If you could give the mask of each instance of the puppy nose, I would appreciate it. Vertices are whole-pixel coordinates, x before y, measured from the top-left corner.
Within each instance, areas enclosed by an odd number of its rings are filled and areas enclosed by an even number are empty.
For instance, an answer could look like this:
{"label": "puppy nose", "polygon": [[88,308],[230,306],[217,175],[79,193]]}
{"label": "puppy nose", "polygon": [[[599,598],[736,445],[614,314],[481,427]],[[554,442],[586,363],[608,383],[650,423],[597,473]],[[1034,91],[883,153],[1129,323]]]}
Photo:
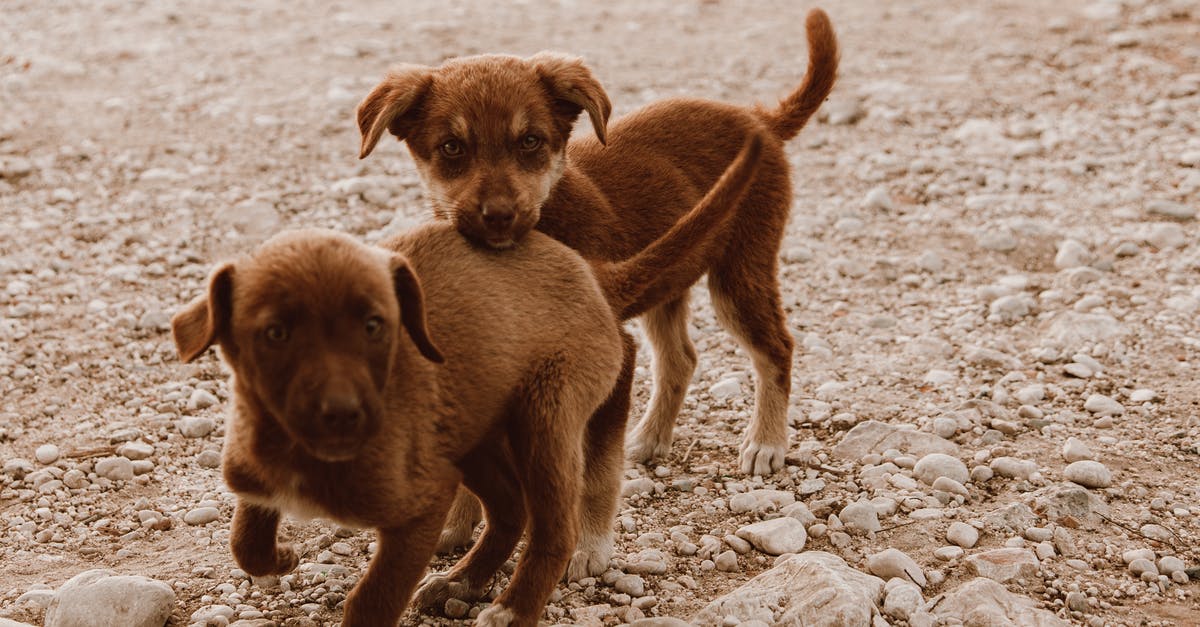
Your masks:
{"label": "puppy nose", "polygon": [[363,417],[361,402],[356,397],[348,396],[341,396],[323,399],[320,409],[320,417],[326,428],[340,430],[353,430],[361,424]]}
{"label": "puppy nose", "polygon": [[515,216],[515,210],[512,204],[492,201],[483,203],[482,208],[482,216],[485,224],[489,229],[496,230],[503,230],[508,228],[513,223]]}

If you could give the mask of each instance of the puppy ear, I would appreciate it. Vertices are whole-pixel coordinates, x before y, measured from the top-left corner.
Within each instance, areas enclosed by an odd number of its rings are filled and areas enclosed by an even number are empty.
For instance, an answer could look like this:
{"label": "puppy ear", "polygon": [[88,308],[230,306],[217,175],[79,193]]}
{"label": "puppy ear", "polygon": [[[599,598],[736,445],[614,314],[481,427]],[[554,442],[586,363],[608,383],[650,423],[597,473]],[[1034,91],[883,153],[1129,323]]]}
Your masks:
{"label": "puppy ear", "polygon": [[433,72],[432,68],[414,65],[404,65],[389,72],[385,79],[375,87],[357,108],[357,119],[361,137],[360,160],[371,153],[385,129],[403,141],[410,132],[418,106],[432,84]]}
{"label": "puppy ear", "polygon": [[415,345],[424,357],[435,363],[443,363],[445,358],[430,338],[426,321],[423,292],[419,280],[405,259],[400,256],[392,256],[390,263],[395,293],[400,306],[401,321]]}
{"label": "puppy ear", "polygon": [[611,104],[605,91],[580,58],[549,52],[541,52],[528,59],[563,112],[572,123],[581,111],[587,111],[597,137],[601,143],[606,143],[606,129],[611,110]]}
{"label": "puppy ear", "polygon": [[209,279],[207,294],[198,297],[173,316],[171,321],[173,337],[180,357],[185,363],[193,361],[215,342],[222,335],[228,333],[232,310],[232,291],[234,268],[233,263],[225,263],[214,270]]}

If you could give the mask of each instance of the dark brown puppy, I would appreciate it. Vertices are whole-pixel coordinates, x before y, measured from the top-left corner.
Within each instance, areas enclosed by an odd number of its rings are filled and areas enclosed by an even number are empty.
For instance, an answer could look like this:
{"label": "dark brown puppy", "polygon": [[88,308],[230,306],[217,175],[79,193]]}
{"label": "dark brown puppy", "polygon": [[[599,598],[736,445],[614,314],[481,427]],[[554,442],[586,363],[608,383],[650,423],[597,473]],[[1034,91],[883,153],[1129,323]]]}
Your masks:
{"label": "dark brown puppy", "polygon": [[[705,100],[673,99],[652,104],[608,126],[610,103],[600,84],[578,59],[543,52],[527,59],[493,55],[453,59],[438,67],[402,66],[389,74],[358,107],[362,158],[368,155],[386,130],[407,143],[438,217],[453,221],[470,239],[498,248],[510,246],[535,227],[592,259],[629,258],[669,228],[711,187],[751,133],[769,134],[761,170],[720,243],[706,260],[710,288],[718,318],[751,354],[757,375],[755,414],[741,448],[741,470],[763,475],[781,469],[787,448],[786,420],[793,344],[779,297],[777,255],[791,203],[790,169],[782,143],[796,135],[832,90],[838,63],[837,41],[827,15],[816,9],[806,19],[810,63],[802,84],[775,108],[734,106]],[[698,359],[687,334],[687,288],[683,288],[645,315],[644,327],[654,350],[655,389],[648,409],[632,435],[629,456],[639,462],[669,454],[674,421]],[[575,119],[586,110],[596,134],[567,142]]]}
{"label": "dark brown puppy", "polygon": [[550,592],[574,556],[586,568],[611,553],[612,519],[616,503],[628,387],[617,384],[623,365],[632,363],[632,341],[620,332],[616,315],[655,306],[657,297],[697,278],[704,266],[693,242],[721,229],[754,175],[763,142],[755,138],[721,181],[687,218],[640,254],[623,263],[589,265],[574,251],[546,236],[536,234],[501,252],[472,245],[446,223],[428,225],[372,248],[330,231],[292,231],[272,238],[250,256],[219,266],[210,276],[207,292],[176,314],[171,323],[180,358],[190,362],[216,343],[232,371],[233,405],[224,448],[224,477],[238,497],[230,545],[238,564],[252,575],[283,574],[296,566],[296,552],[275,539],[281,512],[327,517],[348,525],[378,528],[380,546],[368,570],[347,598],[343,626],[395,626],[429,560],[460,480],[481,498],[487,510],[488,528],[471,552],[448,575],[429,578],[419,597],[423,607],[454,593],[478,596],[528,527],[529,541],[507,589],[476,621],[481,625],[535,625]]}

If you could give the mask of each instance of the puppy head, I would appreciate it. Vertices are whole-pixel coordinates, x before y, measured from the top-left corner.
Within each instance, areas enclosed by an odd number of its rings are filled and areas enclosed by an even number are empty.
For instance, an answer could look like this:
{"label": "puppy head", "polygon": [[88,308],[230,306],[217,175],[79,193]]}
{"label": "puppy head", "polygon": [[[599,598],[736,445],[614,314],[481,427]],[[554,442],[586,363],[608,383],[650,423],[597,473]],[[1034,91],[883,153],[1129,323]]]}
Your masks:
{"label": "puppy head", "polygon": [[284,233],[263,244],[252,256],[217,267],[210,276],[207,293],[193,301],[171,319],[173,334],[181,359],[190,362],[215,343],[236,375],[238,393],[254,411],[251,420],[273,420],[300,448],[318,460],[332,462],[352,459],[380,426],[384,390],[395,366],[414,362],[397,358],[401,352],[412,353],[410,341],[426,360],[442,362],[441,354],[429,338],[425,322],[423,295],[417,278],[403,257],[362,245],[351,238],[331,232],[310,230]]}
{"label": "puppy head", "polygon": [[407,143],[438,217],[455,221],[459,231],[474,242],[496,248],[508,247],[531,230],[539,220],[541,208],[563,171],[566,147],[574,122],[586,110],[599,140],[604,143],[611,104],[601,85],[579,59],[551,53],[540,53],[529,58],[489,55],[450,60],[438,68],[405,65],[389,74],[359,105],[357,113],[362,139],[360,158],[369,155],[385,130]]}

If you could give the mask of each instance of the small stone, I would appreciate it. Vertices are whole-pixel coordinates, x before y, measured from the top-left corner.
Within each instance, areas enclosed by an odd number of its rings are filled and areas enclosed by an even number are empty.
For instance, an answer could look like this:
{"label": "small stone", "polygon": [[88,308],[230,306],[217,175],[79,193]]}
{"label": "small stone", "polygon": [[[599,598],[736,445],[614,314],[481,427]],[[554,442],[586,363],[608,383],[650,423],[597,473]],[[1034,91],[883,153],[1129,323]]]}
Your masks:
{"label": "small stone", "polygon": [[1188,241],[1186,235],[1180,225],[1176,223],[1155,223],[1150,226],[1145,237],[1145,241],[1158,250],[1167,250],[1182,246]]}
{"label": "small stone", "polygon": [[1160,559],[1158,563],[1158,571],[1163,574],[1170,575],[1177,572],[1185,571],[1186,566],[1182,559],[1172,556],[1167,556]]}
{"label": "small stone", "polygon": [[461,599],[455,598],[449,598],[444,602],[443,610],[447,617],[457,619],[465,618],[472,605]]}
{"label": "small stone", "polygon": [[1104,416],[1123,415],[1126,409],[1118,402],[1107,396],[1099,394],[1091,394],[1084,403],[1084,409],[1097,416]]}
{"label": "small stone", "polygon": [[1153,401],[1157,399],[1157,394],[1154,390],[1142,388],[1133,391],[1129,397],[1130,401],[1136,403],[1144,403]]}
{"label": "small stone", "polygon": [[116,451],[118,455],[134,461],[148,459],[154,452],[154,447],[147,443],[139,441],[128,442],[120,446]]}
{"label": "small stone", "polygon": [[866,533],[872,533],[882,530],[876,509],[869,501],[858,501],[848,505],[840,511],[839,518],[848,527]]}
{"label": "small stone", "polygon": [[965,553],[964,549],[958,546],[944,546],[934,550],[934,556],[938,559],[944,561],[951,561],[959,558]]}
{"label": "small stone", "polygon": [[715,398],[720,399],[724,399],[734,397],[740,395],[741,391],[741,383],[739,378],[735,377],[729,377],[721,380],[709,388],[709,394]]}
{"label": "small stone", "polygon": [[1064,444],[1062,451],[1062,456],[1068,463],[1094,459],[1094,455],[1088,447],[1081,441],[1071,436]]}
{"label": "small stone", "polygon": [[618,577],[613,584],[613,588],[619,592],[628,594],[632,597],[640,597],[645,596],[645,583],[643,578],[638,575],[625,574]]}
{"label": "small stone", "polygon": [[1179,220],[1191,220],[1195,218],[1197,214],[1196,207],[1174,202],[1163,200],[1151,200],[1146,205],[1146,211],[1152,215],[1161,216]]}
{"label": "small stone", "polygon": [[1146,559],[1136,559],[1128,565],[1128,569],[1135,575],[1139,576],[1144,573],[1151,573],[1157,576],[1159,574],[1158,570],[1153,561]]}
{"label": "small stone", "polygon": [[1112,482],[1112,477],[1110,472],[1102,463],[1090,460],[1083,460],[1070,463],[1064,471],[1064,477],[1068,480],[1088,488],[1108,488]]}
{"label": "small stone", "polygon": [[772,555],[781,555],[785,553],[798,553],[802,551],[807,540],[807,535],[804,525],[794,518],[785,516],[784,517],[763,521],[745,526],[737,530],[736,535],[741,538],[747,540],[759,550]]}
{"label": "small stone", "polygon": [[207,408],[216,405],[219,401],[216,396],[204,389],[195,389],[189,398],[187,405],[190,410],[195,410]]}
{"label": "small stone", "polygon": [[215,423],[212,418],[202,417],[187,416],[179,420],[178,426],[180,433],[189,438],[200,438],[208,435],[215,429]]}
{"label": "small stone", "polygon": [[197,457],[197,464],[202,467],[207,468],[218,468],[221,464],[221,452],[214,450],[204,450]]}
{"label": "small stone", "polygon": [[737,572],[739,568],[737,561],[737,554],[731,550],[726,550],[715,557],[714,562],[718,571],[725,572]]}
{"label": "small stone", "polygon": [[877,187],[870,190],[867,194],[864,200],[864,208],[874,210],[892,211],[893,207],[893,202],[886,188],[882,187]]}
{"label": "small stone", "polygon": [[905,579],[923,588],[928,584],[927,580],[922,570],[914,560],[898,549],[890,548],[867,557],[867,570],[871,573],[886,580],[896,576]]}
{"label": "small stone", "polygon": [[974,547],[979,538],[979,531],[974,527],[968,524],[956,521],[949,526],[946,535],[946,539],[953,544],[966,549]]}
{"label": "small stone", "polygon": [[215,507],[201,507],[188,511],[184,516],[184,522],[190,525],[199,526],[218,520],[220,516],[219,510]]}
{"label": "small stone", "polygon": [[913,475],[922,482],[928,485],[932,485],[940,477],[948,478],[962,484],[969,480],[969,473],[965,464],[955,457],[940,453],[932,453],[922,457],[915,465],[913,469]]}
{"label": "small stone", "polygon": [[1078,612],[1086,612],[1089,608],[1087,596],[1079,591],[1068,592],[1066,599],[1066,604],[1070,610]]}
{"label": "small stone", "polygon": [[925,603],[920,588],[902,580],[891,580],[899,583],[893,584],[890,580],[886,585],[886,593],[882,609],[885,614],[903,620],[907,620]]}
{"label": "small stone", "polygon": [[1037,465],[1031,461],[1004,456],[992,460],[989,466],[996,474],[1002,477],[1021,480],[1029,479],[1032,474],[1037,471]]}
{"label": "small stone", "polygon": [[44,465],[52,464],[59,459],[59,448],[53,444],[45,444],[38,447],[35,452],[35,459],[40,463]]}
{"label": "small stone", "polygon": [[1076,240],[1068,239],[1060,243],[1054,262],[1055,267],[1061,270],[1066,269],[1088,266],[1091,262],[1092,258],[1092,253],[1081,243]]}
{"label": "small stone", "polygon": [[96,462],[94,467],[95,471],[99,476],[107,478],[111,480],[131,480],[135,474],[131,460],[124,457],[107,457]]}

